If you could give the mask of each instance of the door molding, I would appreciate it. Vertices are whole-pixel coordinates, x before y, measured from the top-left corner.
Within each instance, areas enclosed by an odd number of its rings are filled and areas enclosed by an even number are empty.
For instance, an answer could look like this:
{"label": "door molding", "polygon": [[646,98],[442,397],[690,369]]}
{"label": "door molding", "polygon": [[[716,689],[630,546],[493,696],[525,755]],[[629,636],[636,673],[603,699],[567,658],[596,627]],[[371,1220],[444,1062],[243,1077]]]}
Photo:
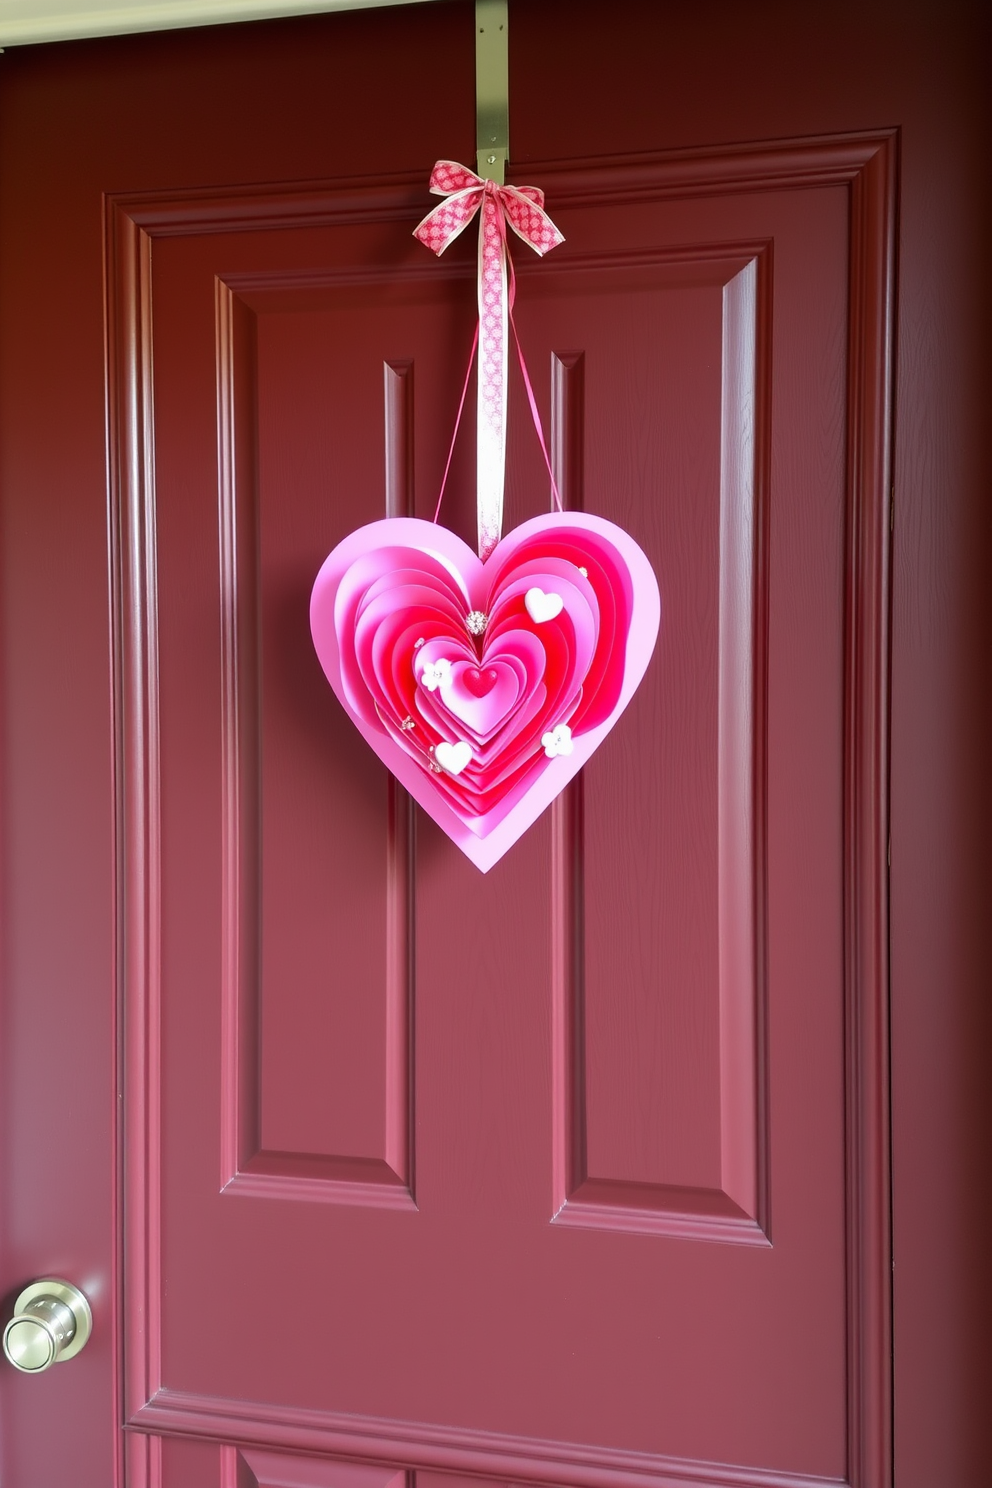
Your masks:
{"label": "door molding", "polygon": [[[134,1431],[270,1446],[580,1488],[626,1488],[636,1483],[662,1488],[823,1488],[825,1479],[585,1446],[188,1395],[160,1388],[160,865],[156,571],[151,295],[152,248],[157,237],[347,221],[416,221],[423,211],[423,182],[406,177],[241,191],[110,197],[106,205],[108,435],[113,584],[121,1085],[125,1096],[120,1158],[123,1247],[115,1312],[126,1426]],[[883,1488],[891,1482],[891,1287],[888,999],[888,832],[890,509],[897,132],[871,134],[529,167],[557,206],[845,185],[850,201],[843,765],[847,1252],[848,1482],[852,1488]],[[140,1464],[131,1474],[130,1488],[147,1488]]]}
{"label": "door molding", "polygon": [[550,1441],[474,1430],[284,1407],[258,1407],[244,1402],[200,1396],[163,1389],[129,1421],[128,1427],[163,1435],[179,1435],[247,1446],[278,1447],[345,1458],[482,1476],[502,1482],[544,1483],[559,1488],[843,1488],[837,1479],[737,1466],[580,1444]]}

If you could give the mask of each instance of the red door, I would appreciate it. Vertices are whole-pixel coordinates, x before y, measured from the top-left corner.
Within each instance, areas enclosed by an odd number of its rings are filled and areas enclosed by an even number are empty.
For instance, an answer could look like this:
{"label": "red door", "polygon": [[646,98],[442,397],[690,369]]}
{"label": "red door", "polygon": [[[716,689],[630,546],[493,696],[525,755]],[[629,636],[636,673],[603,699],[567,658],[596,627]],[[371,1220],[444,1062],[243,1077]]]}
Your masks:
{"label": "red door", "polygon": [[[565,1485],[878,1485],[892,1476],[888,990],[889,558],[898,123],[866,87],[860,108],[825,117],[791,97],[783,52],[775,109],[736,121],[705,66],[705,20],[681,18],[681,44],[707,95],[708,127],[652,103],[645,58],[672,41],[656,8],[629,2],[608,26],[594,6],[545,4],[512,12],[514,179],[541,185],[566,242],[547,263],[519,262],[519,322],[569,503],[623,523],[652,558],[663,594],[662,638],[639,695],[580,780],[485,877],[389,781],[330,693],[307,635],[308,590],[324,556],[350,529],[388,513],[432,514],[471,331],[473,247],[466,237],[438,264],[412,239],[434,157],[470,151],[472,8],[456,4],[14,53],[5,83],[4,456],[6,571],[6,951],[12,1206],[3,1285],[64,1273],[91,1293],[97,1328],[86,1354],[38,1379],[5,1374],[11,1488],[120,1481],[132,1488],[384,1488],[402,1473],[438,1488],[464,1477]],[[547,507],[547,484],[518,389],[512,391],[507,527]],[[472,537],[471,430],[456,460],[447,521]]]}

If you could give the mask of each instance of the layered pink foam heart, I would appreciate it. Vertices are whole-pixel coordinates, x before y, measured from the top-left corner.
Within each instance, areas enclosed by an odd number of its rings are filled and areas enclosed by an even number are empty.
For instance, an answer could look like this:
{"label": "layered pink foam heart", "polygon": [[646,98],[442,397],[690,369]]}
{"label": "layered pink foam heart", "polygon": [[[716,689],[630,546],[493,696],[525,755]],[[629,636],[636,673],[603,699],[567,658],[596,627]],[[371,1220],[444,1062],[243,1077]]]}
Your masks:
{"label": "layered pink foam heart", "polygon": [[457,535],[433,523],[403,517],[376,522],[349,534],[327,558],[314,583],[310,614],[314,647],[335,694],[377,755],[443,830],[483,872],[497,862],[586,762],[624,710],[644,674],[656,640],[661,610],[656,578],[642,550],[624,530],[598,517],[568,512],[541,516],[519,526],[500,542],[484,564]]}

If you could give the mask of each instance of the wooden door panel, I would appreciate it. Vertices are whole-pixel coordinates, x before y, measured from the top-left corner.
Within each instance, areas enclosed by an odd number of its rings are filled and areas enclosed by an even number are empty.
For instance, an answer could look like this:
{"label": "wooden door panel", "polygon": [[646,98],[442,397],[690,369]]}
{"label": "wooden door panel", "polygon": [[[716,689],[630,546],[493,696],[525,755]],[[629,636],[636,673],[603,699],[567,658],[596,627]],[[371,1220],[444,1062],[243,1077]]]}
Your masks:
{"label": "wooden door panel", "polygon": [[[358,481],[350,507],[429,512],[471,324],[471,242],[439,264],[407,242],[438,153],[473,159],[471,0],[423,5],[8,49],[0,61],[0,563],[2,910],[0,929],[0,1253],[5,1299],[45,1272],[77,1279],[94,1302],[94,1335],[80,1359],[37,1380],[0,1367],[0,1476],[9,1488],[246,1488],[249,1454],[343,1461],[439,1480],[624,1485],[849,1484],[981,1488],[989,1459],[984,1301],[986,1038],[987,540],[982,252],[986,5],[789,6],[545,0],[510,6],[514,176],[546,185],[569,242],[540,266],[521,249],[521,325],[571,501],[644,523],[666,569],[662,662],[583,783],[486,881],[487,907],[432,823],[416,825],[336,713],[299,632],[308,501],[332,464]],[[340,1233],[367,1267],[389,1256],[380,1236],[435,1216],[439,1257],[495,1359],[446,1358],[442,1336],[397,1349],[397,1317],[435,1322],[415,1264],[330,1320],[363,1331],[354,1398],[321,1374],[311,1410],[261,1396],[270,1384],[247,1358],[217,1381],[198,1371],[195,1318],[244,1352],[253,1329],[232,1322],[270,1279],[245,1236],[333,1274]],[[720,222],[733,195],[845,199],[848,305],[828,360],[844,359],[843,434],[815,425],[814,388],[784,372],[783,289],[794,266],[773,213],[728,236]],[[424,345],[378,347],[369,381],[316,397],[338,373],[321,331],[350,254],[388,272],[350,287],[368,324],[388,295],[428,297],[447,325],[443,377]],[[724,295],[713,261],[755,265],[765,471],[727,491],[725,386]],[[892,517],[893,1259],[887,1243],[887,554]],[[622,358],[578,304],[623,277],[660,328],[681,317],[678,381],[662,339],[633,323]],[[624,487],[590,483],[601,448],[620,466],[645,439],[654,471],[703,498],[689,508],[623,510]],[[845,446],[842,563],[803,542],[805,473]],[[534,511],[547,495],[517,387],[508,522]],[[795,1351],[774,1438],[762,1434],[766,1359],[797,1296]],[[619,1404],[569,1443],[561,1393],[590,1391],[596,1369]],[[370,1415],[371,1367],[374,1352],[394,1409],[405,1367],[434,1421]],[[447,519],[472,539],[471,420],[457,455]],[[631,428],[619,364],[655,377],[665,400]],[[194,1254],[212,1205],[246,1215],[228,1254]],[[400,181],[401,206],[362,223],[359,172]],[[836,289],[836,222],[812,209],[806,246]],[[814,678],[834,672],[838,582],[842,593],[841,703],[814,717]],[[560,1355],[523,1345],[517,1321],[530,1302],[534,1326],[557,1305]],[[620,263],[611,210],[653,221],[683,202]],[[190,349],[188,398],[163,363],[172,317]],[[367,829],[368,855],[344,874],[330,828]],[[209,239],[197,283],[164,272],[200,232]],[[842,1079],[844,1139],[807,1112]],[[782,581],[835,589],[783,621]],[[707,1314],[720,1308],[725,1338],[759,1325],[754,1351],[726,1355]],[[259,506],[278,481],[302,498],[281,525]],[[549,1250],[540,1266],[507,1233],[513,1211]],[[835,1259],[843,1223],[845,1301],[810,1265]],[[349,442],[339,406],[380,421],[374,439]],[[160,194],[116,199],[106,278],[101,205],[121,190]],[[626,1424],[650,1411],[658,1429],[643,1453]],[[780,443],[792,399],[811,442]],[[558,295],[584,320],[579,340],[548,305]],[[885,369],[898,354],[899,413],[892,418]],[[738,535],[751,572],[714,545]],[[899,284],[891,277],[897,157]],[[652,727],[662,770],[634,745]],[[680,252],[701,283],[673,287]],[[107,563],[108,469],[117,545]],[[354,518],[329,492],[311,510]],[[258,1399],[230,1400],[237,1368]],[[752,1300],[756,1267],[776,1277]]]}
{"label": "wooden door panel", "polygon": [[[558,956],[557,1209],[561,1222],[662,1230],[687,1223],[721,1227],[725,1236],[757,1238],[759,1135],[756,1038],[765,1016],[755,960],[755,870],[762,857],[754,836],[755,790],[764,765],[753,722],[765,717],[764,698],[755,695],[756,664],[765,669],[756,631],[766,579],[756,519],[754,455],[770,389],[756,386],[758,363],[767,367],[767,346],[758,347],[758,257],[719,257],[704,243],[666,267],[664,300],[685,317],[685,325],[665,325],[625,280],[646,275],[615,275],[617,299],[602,308],[600,324],[616,331],[625,376],[609,378],[606,346],[589,347],[587,472],[596,507],[625,522],[638,481],[626,462],[636,449],[657,481],[641,530],[666,595],[660,658],[636,704],[640,731],[591,764],[560,818],[554,921]],[[609,430],[619,431],[617,467],[601,460]],[[753,455],[743,473],[737,455],[742,446]],[[662,347],[674,353],[661,373]]]}
{"label": "wooden door panel", "polygon": [[[844,720],[879,703],[862,674],[878,634],[867,622],[849,649],[851,594],[867,581],[850,557],[851,522],[876,520],[868,412],[886,371],[875,347],[886,241],[868,230],[888,207],[885,139],[820,151],[756,155],[743,190],[741,162],[700,161],[696,178],[645,163],[608,176],[545,172],[550,205],[568,240],[548,264],[520,266],[519,320],[569,502],[624,523],[659,571],[664,613],[657,658],[623,721],[568,795],[484,878],[393,787],[334,703],[307,639],[308,587],[325,554],[347,531],[388,511],[431,515],[472,324],[471,245],[437,265],[408,237],[422,194],[378,185],[265,200],[116,201],[110,211],[123,544],[126,612],[148,617],[129,644],[124,723],[155,721],[124,774],[132,821],[128,900],[162,949],[128,984],[149,1084],[130,1083],[129,1212],[153,1217],[132,1232],[129,1409],[136,1425],[477,1472],[596,1482],[729,1461],[756,1485],[767,1466],[811,1482],[841,1477],[879,1375],[850,1383],[885,1245],[858,1187],[881,1133],[866,1117],[854,1147],[846,1134],[877,1057],[849,1022],[872,1024],[882,985],[853,976],[847,953],[856,855],[844,831],[864,762]],[[516,389],[507,523],[546,506],[548,489]],[[471,537],[471,426],[457,454],[448,521]],[[864,1299],[850,1303],[850,1246],[865,1264]],[[862,299],[851,302],[851,243],[864,258]],[[853,398],[861,443],[847,439]]]}
{"label": "wooden door panel", "polygon": [[224,1444],[176,1438],[152,1439],[140,1444],[153,1460],[142,1470],[163,1488],[404,1488],[408,1484],[413,1488],[413,1475],[391,1469],[317,1459],[296,1454],[238,1448]]}
{"label": "wooden door panel", "polygon": [[287,1453],[247,1450],[238,1451],[224,1448],[221,1469],[226,1471],[231,1488],[405,1488],[409,1478],[408,1474],[390,1469],[336,1461],[329,1462]]}
{"label": "wooden door panel", "polygon": [[[382,777],[331,700],[311,655],[296,644],[301,622],[306,627],[314,536],[301,519],[299,491],[313,491],[314,432],[338,420],[331,436],[355,456],[336,467],[344,522],[369,520],[368,489],[382,485],[382,439],[374,440],[375,476],[363,467],[370,458],[364,441],[353,436],[366,386],[346,373],[363,356],[353,337],[361,317],[351,306],[336,314],[334,291],[297,292],[288,311],[285,294],[271,281],[253,292],[218,285],[218,322],[224,326],[230,481],[224,541],[238,598],[227,616],[231,771],[238,784],[223,825],[233,872],[227,886],[232,951],[248,943],[248,954],[226,989],[225,1056],[233,1077],[226,1086],[229,1128],[239,1133],[226,1158],[225,1181],[257,1192],[346,1199],[355,1183],[367,1203],[407,1204],[413,1160],[410,1118],[411,810],[403,794]],[[335,777],[321,768],[328,725],[354,768]],[[385,368],[390,396],[410,370]],[[301,1048],[299,1028],[320,1029],[321,1035]],[[383,367],[374,363],[376,397],[382,402]],[[404,509],[409,497],[397,485],[390,498]],[[360,956],[340,955],[349,943],[364,949]],[[395,405],[400,420],[408,399]]]}
{"label": "wooden door panel", "polygon": [[[229,1464],[235,1457],[234,1450],[213,1442],[204,1442],[174,1438],[158,1439],[152,1438],[136,1444],[146,1458],[140,1470],[146,1478],[150,1477],[164,1488],[252,1488],[243,1481],[245,1475],[243,1469],[241,1483],[236,1476],[231,1480]],[[137,1478],[137,1471],[132,1464],[131,1473]]]}

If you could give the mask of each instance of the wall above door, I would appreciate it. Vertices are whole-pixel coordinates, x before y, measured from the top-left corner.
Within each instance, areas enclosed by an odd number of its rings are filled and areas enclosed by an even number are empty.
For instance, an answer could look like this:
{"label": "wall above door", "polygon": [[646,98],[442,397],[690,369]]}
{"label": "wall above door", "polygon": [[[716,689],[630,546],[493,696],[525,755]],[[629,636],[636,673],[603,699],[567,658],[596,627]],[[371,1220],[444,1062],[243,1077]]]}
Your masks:
{"label": "wall above door", "polygon": [[15,45],[299,15],[402,3],[423,3],[423,0],[103,0],[95,6],[87,0],[0,0],[0,47]]}

